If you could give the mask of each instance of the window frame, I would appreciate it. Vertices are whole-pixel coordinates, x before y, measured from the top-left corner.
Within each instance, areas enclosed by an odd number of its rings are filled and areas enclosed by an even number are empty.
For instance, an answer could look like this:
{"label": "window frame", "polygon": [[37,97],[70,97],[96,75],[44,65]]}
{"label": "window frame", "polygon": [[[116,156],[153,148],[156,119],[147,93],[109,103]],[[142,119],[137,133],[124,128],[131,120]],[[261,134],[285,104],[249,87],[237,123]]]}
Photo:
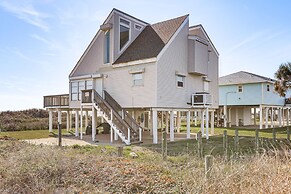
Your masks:
{"label": "window frame", "polygon": [[[185,84],[185,76],[179,75],[176,74],[176,87],[179,88],[184,88]],[[179,86],[179,83],[182,83],[182,86]],[[178,78],[181,78],[181,80],[178,80]]]}
{"label": "window frame", "polygon": [[[139,86],[143,86],[144,84],[144,76],[142,72],[137,72],[139,73],[133,73],[132,76],[132,86],[134,87]],[[141,75],[141,79],[135,79],[136,74],[137,75]],[[140,80],[140,83],[136,82],[136,81]]]}
{"label": "window frame", "polygon": [[[71,87],[71,101],[79,101],[81,100],[82,90],[89,90],[93,89],[93,80],[88,79],[86,80],[81,80],[73,81],[70,83]],[[83,82],[84,84],[84,89],[80,88],[80,83]],[[76,86],[74,86],[76,90],[76,92],[73,92],[73,84],[76,83]],[[90,86],[89,84],[88,86],[88,82],[91,82]],[[74,98],[72,97],[75,96]]]}
{"label": "window frame", "polygon": [[[71,101],[78,101],[78,91],[79,85],[78,81],[74,81],[72,82],[71,83]],[[75,85],[74,88],[76,88],[76,92],[73,92],[73,91],[73,84],[76,83],[76,87]],[[76,97],[73,97],[74,96]]]}
{"label": "window frame", "polygon": [[110,55],[111,57],[110,52],[110,30],[107,30],[104,34],[104,64],[106,64],[110,63]]}
{"label": "window frame", "polygon": [[[237,92],[239,93],[243,93],[243,85],[238,85],[237,88]],[[241,87],[241,88],[240,89],[240,87]],[[240,92],[240,90],[241,90],[241,91]]]}
{"label": "window frame", "polygon": [[[126,19],[122,17],[119,17],[119,25],[118,30],[119,28],[118,39],[118,47],[119,49],[118,48],[119,53],[123,51],[129,43],[131,39],[131,21]],[[122,48],[120,48],[121,44],[120,46],[120,40],[121,42],[120,37],[121,39],[120,35],[120,31],[121,33],[120,28],[121,26],[125,27],[129,29],[129,36],[128,41],[124,44]],[[122,23],[121,20],[127,21],[129,24]]]}

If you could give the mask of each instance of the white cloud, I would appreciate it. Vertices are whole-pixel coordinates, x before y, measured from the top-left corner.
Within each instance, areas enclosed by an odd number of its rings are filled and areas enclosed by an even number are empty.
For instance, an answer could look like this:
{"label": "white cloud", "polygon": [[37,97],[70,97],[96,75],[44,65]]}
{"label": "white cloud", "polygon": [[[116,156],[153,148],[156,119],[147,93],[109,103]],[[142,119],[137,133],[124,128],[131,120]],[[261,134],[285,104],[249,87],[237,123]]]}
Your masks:
{"label": "white cloud", "polygon": [[15,15],[16,15],[16,17],[30,24],[42,29],[42,30],[46,31],[50,30],[48,24],[43,20],[49,17],[48,15],[40,12],[35,9],[32,5],[26,4],[17,5],[15,4],[11,4],[11,1],[1,1],[0,4],[0,6],[6,10],[7,11]]}

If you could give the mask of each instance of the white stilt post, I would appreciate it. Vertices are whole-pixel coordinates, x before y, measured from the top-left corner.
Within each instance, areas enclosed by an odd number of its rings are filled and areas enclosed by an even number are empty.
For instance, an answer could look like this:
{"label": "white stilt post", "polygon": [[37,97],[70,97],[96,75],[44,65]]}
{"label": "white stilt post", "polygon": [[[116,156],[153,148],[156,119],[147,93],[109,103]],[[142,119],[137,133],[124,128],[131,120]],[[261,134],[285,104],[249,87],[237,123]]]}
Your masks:
{"label": "white stilt post", "polygon": [[114,132],[114,140],[117,141],[118,140],[118,136],[117,132]]}
{"label": "white stilt post", "polygon": [[85,114],[85,131],[87,129],[88,125],[88,111],[86,109]]}
{"label": "white stilt post", "polygon": [[157,144],[158,142],[158,137],[157,126],[158,128],[157,124],[158,126],[157,119],[158,121],[157,116],[157,110],[153,110],[152,113],[153,113],[152,116],[153,132],[153,144]]}
{"label": "white stilt post", "polygon": [[83,110],[81,106],[80,115],[80,138],[82,141],[83,137]]}
{"label": "white stilt post", "polygon": [[187,139],[190,139],[190,121],[191,113],[189,109],[187,112]]}
{"label": "white stilt post", "polygon": [[238,108],[235,108],[235,123],[236,121],[235,125],[238,126],[239,126],[238,112]]}
{"label": "white stilt post", "polygon": [[52,110],[49,110],[49,132],[52,132],[53,123],[53,119]]}
{"label": "white stilt post", "polygon": [[283,128],[285,125],[285,110],[286,109],[282,108],[282,122]]}
{"label": "white stilt post", "polygon": [[279,123],[279,127],[282,127],[282,108],[279,108],[278,111],[278,115],[279,113],[278,117]]}
{"label": "white stilt post", "polygon": [[181,112],[179,111],[177,111],[177,133],[180,133],[181,123]]}
{"label": "white stilt post", "polygon": [[268,118],[269,112],[269,108],[265,108],[265,128],[268,128]]}
{"label": "white stilt post", "polygon": [[58,123],[61,124],[62,122],[62,113],[59,109],[58,111]]}
{"label": "white stilt post", "polygon": [[96,116],[96,110],[94,106],[92,106],[92,141],[95,142],[96,128],[96,119],[97,121]]}
{"label": "white stilt post", "polygon": [[174,110],[170,111],[170,141],[174,141],[174,111],[172,111]]}
{"label": "white stilt post", "polygon": [[256,112],[257,108],[254,108],[254,125],[257,125],[256,119],[257,115]]}
{"label": "white stilt post", "polygon": [[227,114],[227,107],[228,106],[224,105],[224,112],[223,110],[224,116],[224,127],[227,127],[227,119],[228,121]]}
{"label": "white stilt post", "polygon": [[75,136],[78,137],[79,135],[79,130],[78,132],[79,124],[79,112],[77,109],[75,112]]}
{"label": "white stilt post", "polygon": [[203,137],[204,135],[204,126],[205,128],[204,118],[205,112],[203,108],[201,111],[201,132]]}
{"label": "white stilt post", "polygon": [[259,106],[260,116],[260,129],[264,128],[263,127],[263,109],[262,105]]}
{"label": "white stilt post", "polygon": [[207,106],[206,111],[206,139],[209,139],[209,109]]}
{"label": "white stilt post", "polygon": [[166,121],[166,130],[165,130],[168,134],[169,132],[169,112],[168,111],[164,112],[166,113],[166,119],[165,117]]}
{"label": "white stilt post", "polygon": [[66,127],[68,132],[70,129],[70,111],[67,111],[67,115],[65,116],[67,116],[66,123],[67,121]]}
{"label": "white stilt post", "polygon": [[211,134],[213,137],[214,133],[214,119],[215,121],[214,114],[214,109],[211,113]]}
{"label": "white stilt post", "polygon": [[228,113],[229,113],[228,117],[228,121],[229,125],[228,127],[231,127],[232,126],[231,119],[231,108],[230,106]]}
{"label": "white stilt post", "polygon": [[288,107],[286,110],[287,112],[286,125],[289,126],[289,119],[290,113]]}
{"label": "white stilt post", "polygon": [[113,129],[114,128],[110,127],[110,142],[113,143]]}
{"label": "white stilt post", "polygon": [[197,126],[197,111],[194,111],[194,126]]}
{"label": "white stilt post", "polygon": [[161,131],[165,130],[164,129],[164,121],[163,123],[164,117],[164,113],[165,112],[161,111]]}
{"label": "white stilt post", "polygon": [[275,127],[274,126],[274,118],[273,120],[274,116],[273,107],[271,107],[271,128]]}

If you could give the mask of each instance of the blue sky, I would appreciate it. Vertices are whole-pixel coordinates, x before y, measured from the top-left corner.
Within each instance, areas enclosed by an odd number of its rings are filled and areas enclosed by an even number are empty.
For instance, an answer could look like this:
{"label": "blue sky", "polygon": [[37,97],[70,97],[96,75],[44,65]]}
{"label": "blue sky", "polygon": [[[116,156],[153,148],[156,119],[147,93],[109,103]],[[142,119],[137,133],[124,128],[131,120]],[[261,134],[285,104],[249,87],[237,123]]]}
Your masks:
{"label": "blue sky", "polygon": [[154,23],[190,13],[190,25],[202,24],[215,45],[220,54],[220,76],[242,70],[266,76],[272,77],[280,64],[291,60],[291,2],[287,0],[270,1],[264,0],[201,0],[181,1],[125,0],[121,1],[105,0],[79,0],[0,0],[0,103],[0,111],[9,110],[19,110],[29,108],[42,108],[44,95],[68,93],[68,75],[97,31],[100,25],[114,7],[149,23]]}

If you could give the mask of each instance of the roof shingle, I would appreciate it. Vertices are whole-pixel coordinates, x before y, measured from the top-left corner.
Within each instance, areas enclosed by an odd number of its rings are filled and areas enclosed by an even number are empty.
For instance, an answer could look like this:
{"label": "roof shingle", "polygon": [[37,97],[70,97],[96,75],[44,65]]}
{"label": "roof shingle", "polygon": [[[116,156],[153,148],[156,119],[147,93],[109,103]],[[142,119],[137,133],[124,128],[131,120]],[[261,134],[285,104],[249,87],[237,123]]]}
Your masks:
{"label": "roof shingle", "polygon": [[168,43],[171,38],[177,30],[188,16],[189,15],[185,15],[180,17],[161,22],[151,25],[146,26],[145,28],[139,35],[131,44],[120,56],[114,63],[115,64],[124,63],[132,61],[146,59],[156,57],[167,43]]}

